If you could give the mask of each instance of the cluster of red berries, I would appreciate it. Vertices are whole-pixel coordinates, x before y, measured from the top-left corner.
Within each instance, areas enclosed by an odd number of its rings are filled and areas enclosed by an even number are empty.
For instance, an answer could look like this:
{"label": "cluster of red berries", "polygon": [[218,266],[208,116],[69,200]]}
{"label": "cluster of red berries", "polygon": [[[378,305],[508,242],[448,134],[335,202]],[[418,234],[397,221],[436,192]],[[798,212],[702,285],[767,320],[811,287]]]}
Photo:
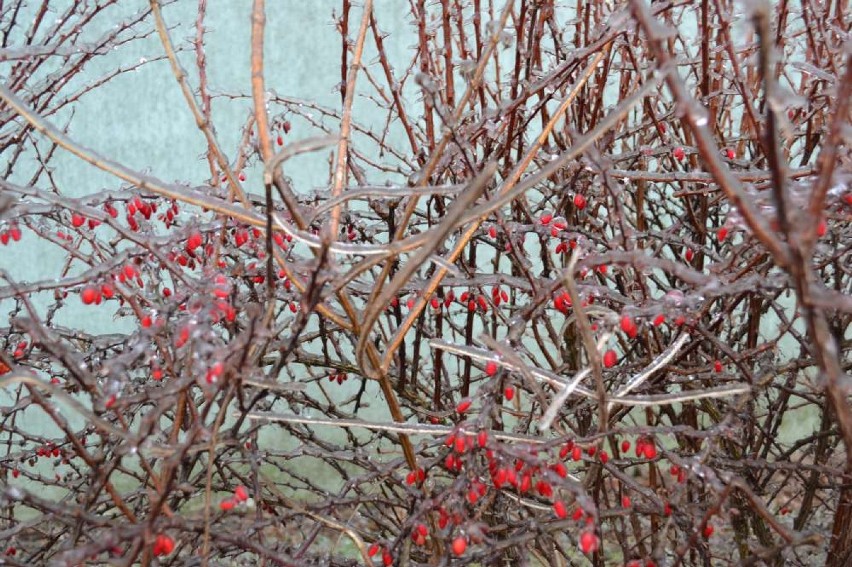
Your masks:
{"label": "cluster of red berries", "polygon": [[623,315],[620,321],[620,326],[621,330],[627,334],[630,339],[635,338],[638,333],[638,328],[635,322],[631,317],[627,315]]}
{"label": "cluster of red berries", "polygon": [[240,485],[235,488],[233,496],[221,501],[219,505],[220,509],[224,511],[229,511],[236,507],[239,504],[247,501],[249,497],[248,489],[244,486]]}
{"label": "cluster of red berries", "polygon": [[[153,201],[149,203],[138,196],[136,196],[126,204],[126,220],[130,229],[134,231],[139,231],[139,225],[136,219],[137,214],[142,216],[146,220],[150,220],[152,214],[156,213],[158,209],[157,203]],[[167,228],[169,228],[176,212],[172,212],[171,219],[169,219],[168,213],[159,217],[165,223]],[[177,204],[173,200],[172,206],[169,210],[177,209]]]}
{"label": "cluster of red berries", "polygon": [[638,457],[643,457],[649,460],[655,459],[657,455],[657,450],[654,441],[646,437],[642,437],[637,440],[635,447],[635,455]]}
{"label": "cluster of red berries", "polygon": [[389,567],[393,564],[393,557],[389,550],[385,547],[377,543],[373,543],[368,549],[368,556],[373,557],[381,551],[382,562],[384,566]]}
{"label": "cluster of red berries", "polygon": [[336,373],[331,373],[328,378],[330,382],[335,382],[339,385],[346,381],[348,378],[347,372],[338,372]]}
{"label": "cluster of red berries", "polygon": [[171,537],[165,534],[161,534],[156,537],[152,550],[153,554],[158,557],[170,555],[174,551],[175,543]]}
{"label": "cluster of red berries", "polygon": [[22,237],[22,232],[17,224],[12,224],[9,228],[0,232],[0,241],[4,246],[8,244],[10,240],[16,242],[20,241]]}
{"label": "cluster of red berries", "polygon": [[36,450],[36,457],[60,457],[62,454],[62,450],[58,447],[54,446],[52,443],[48,443],[47,445],[40,447]]}
{"label": "cluster of red berries", "polygon": [[425,471],[422,468],[418,467],[417,470],[409,472],[406,477],[406,483],[411,486],[411,485],[420,484],[425,481],[426,475]]}

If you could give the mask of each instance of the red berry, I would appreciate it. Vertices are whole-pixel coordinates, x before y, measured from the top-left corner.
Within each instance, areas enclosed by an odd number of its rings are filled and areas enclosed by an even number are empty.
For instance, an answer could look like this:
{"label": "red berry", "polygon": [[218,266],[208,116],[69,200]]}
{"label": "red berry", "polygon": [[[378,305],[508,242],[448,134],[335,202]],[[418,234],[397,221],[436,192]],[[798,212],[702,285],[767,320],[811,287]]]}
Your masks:
{"label": "red berry", "polygon": [[729,148],[729,149],[726,150],[726,154],[729,160],[730,159],[734,159],[736,156],[736,154],[734,150]]}
{"label": "red berry", "polygon": [[378,552],[380,547],[376,542],[369,547],[368,552],[368,556],[370,557],[374,557]]}
{"label": "red berry", "polygon": [[498,371],[498,366],[496,362],[490,360],[486,362],[485,369],[485,373],[489,376],[493,376]]}
{"label": "red berry", "polygon": [[687,262],[691,262],[693,260],[694,254],[693,250],[689,248],[688,247],[685,251],[685,258]]}
{"label": "red berry", "polygon": [[456,408],[457,413],[463,414],[471,407],[472,401],[467,398],[461,401],[460,401]]}
{"label": "red berry", "polygon": [[186,247],[187,251],[192,252],[197,248],[203,244],[203,239],[201,233],[194,232],[188,237]]}
{"label": "red berry", "polygon": [[101,286],[101,293],[105,299],[111,299],[114,295],[115,291],[112,285],[108,283]]}
{"label": "red berry", "polygon": [[654,326],[658,326],[662,325],[665,321],[665,316],[661,314],[655,318],[653,322]]}
{"label": "red berry", "polygon": [[477,437],[478,444],[480,448],[485,448],[487,444],[488,436],[487,431],[483,430],[478,433],[478,439]]}
{"label": "red berry", "polygon": [[179,334],[175,344],[177,348],[182,347],[188,340],[190,336],[190,328],[187,326],[183,326],[179,332]]}
{"label": "red berry", "polygon": [[607,350],[603,356],[603,363],[604,367],[609,368],[613,367],[617,362],[617,357],[616,353],[612,350]]}
{"label": "red berry", "polygon": [[504,391],[504,395],[506,400],[511,402],[514,396],[514,388],[511,386],[507,386]]}
{"label": "red berry", "polygon": [[214,364],[208,371],[206,376],[206,380],[208,384],[212,384],[216,382],[223,373],[224,369],[224,364],[220,361]]}
{"label": "red berry", "polygon": [[458,536],[453,540],[452,545],[452,549],[453,553],[457,556],[463,555],[467,547],[467,543],[466,539],[462,536]]}
{"label": "red berry", "polygon": [[393,557],[390,552],[391,551],[384,549],[382,555],[382,560],[383,564],[387,567],[391,566],[393,562]]}
{"label": "red berry", "polygon": [[230,511],[236,506],[237,502],[232,498],[228,498],[220,502],[219,506],[222,511]]}
{"label": "red berry", "polygon": [[497,232],[496,227],[492,225],[492,226],[489,227],[488,232],[489,235],[492,239],[497,237]]}
{"label": "red berry", "polygon": [[635,338],[638,332],[638,328],[634,321],[628,316],[624,315],[621,319],[620,326],[622,330],[631,338]]}
{"label": "red berry", "polygon": [[623,508],[630,508],[631,504],[631,501],[629,497],[625,495],[626,496],[622,496],[621,502]]}
{"label": "red berry", "polygon": [[237,501],[242,502],[247,500],[249,496],[247,488],[241,485],[236,487],[234,494]]}
{"label": "red berry", "polygon": [[479,498],[479,494],[473,489],[470,489],[467,495],[467,498],[471,505],[475,505]]}
{"label": "red berry", "polygon": [[171,554],[175,546],[173,539],[169,536],[164,534],[159,534],[156,539],[152,551],[155,556],[163,556]]}
{"label": "red berry", "polygon": [[827,224],[825,219],[820,219],[817,229],[817,236],[820,237],[824,237],[827,232]]}
{"label": "red berry", "polygon": [[554,513],[559,519],[563,519],[567,517],[567,511],[565,505],[561,500],[557,500],[553,505]]}
{"label": "red berry", "polygon": [[713,525],[708,523],[705,527],[703,531],[703,534],[705,538],[710,538],[712,535],[714,531],[714,527]]}
{"label": "red berry", "polygon": [[101,298],[101,294],[97,287],[93,286],[87,286],[82,290],[81,295],[81,299],[84,304],[89,305],[96,302]]}
{"label": "red berry", "polygon": [[589,554],[594,552],[597,550],[599,543],[597,536],[591,531],[584,531],[580,537],[580,547],[584,554]]}
{"label": "red berry", "polygon": [[719,228],[717,232],[717,238],[719,242],[723,242],[726,238],[728,235],[728,230],[727,228],[723,226],[723,227]]}
{"label": "red berry", "polygon": [[78,228],[85,224],[85,217],[78,213],[73,213],[71,218],[72,226]]}
{"label": "red berry", "polygon": [[621,444],[621,451],[624,453],[628,452],[631,446],[631,442],[627,440],[623,440]]}
{"label": "red berry", "polygon": [[575,194],[573,201],[575,207],[579,210],[583,210],[586,206],[587,202],[585,197],[580,194]]}
{"label": "red berry", "polygon": [[719,360],[715,360],[714,363],[714,371],[718,373],[722,371],[722,364]]}
{"label": "red berry", "polygon": [[553,215],[549,213],[546,213],[542,214],[539,220],[540,220],[541,224],[546,226],[550,223],[553,218]]}
{"label": "red berry", "polygon": [[673,155],[676,160],[681,161],[683,160],[685,156],[685,152],[683,148],[681,147],[676,147],[673,151]]}

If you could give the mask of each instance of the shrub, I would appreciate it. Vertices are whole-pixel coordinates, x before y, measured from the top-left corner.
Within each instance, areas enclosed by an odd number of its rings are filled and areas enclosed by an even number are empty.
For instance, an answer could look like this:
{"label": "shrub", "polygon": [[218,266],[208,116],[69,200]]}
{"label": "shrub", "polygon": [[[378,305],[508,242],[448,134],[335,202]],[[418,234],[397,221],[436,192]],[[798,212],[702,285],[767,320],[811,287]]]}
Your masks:
{"label": "shrub", "polygon": [[[849,406],[851,192],[848,141],[852,75],[842,3],[739,7],[727,2],[645,3],[451,0],[410,2],[408,18],[386,36],[381,12],[343,0],[335,17],[341,56],[340,69],[317,69],[340,87],[336,107],[280,95],[266,80],[264,33],[290,6],[252,2],[250,84],[244,93],[222,93],[207,83],[206,2],[199,2],[193,40],[178,46],[159,2],[88,42],[92,25],[118,17],[111,3],[74,3],[51,24],[50,17],[18,18],[28,9],[18,0],[2,14],[0,151],[4,156],[1,239],[7,253],[0,291],[4,314],[0,528],[8,564],[179,564],[197,559],[238,564],[506,564],[687,565],[734,564],[849,565],[852,554],[852,413]],[[136,63],[76,87],[85,67],[109,51],[155,35],[161,42],[141,65],[169,65],[206,143],[207,177],[168,181],[118,162],[75,141],[69,112]],[[86,187],[79,199],[53,175],[56,158],[69,153],[114,177],[107,188]],[[252,109],[238,142],[227,144],[215,127],[212,100]],[[329,157],[323,188],[311,191],[286,175],[300,153]],[[44,279],[24,282],[20,270],[38,254],[53,254]],[[415,44],[395,66],[387,50],[390,41]],[[195,55],[191,75],[181,68],[183,50]]]}

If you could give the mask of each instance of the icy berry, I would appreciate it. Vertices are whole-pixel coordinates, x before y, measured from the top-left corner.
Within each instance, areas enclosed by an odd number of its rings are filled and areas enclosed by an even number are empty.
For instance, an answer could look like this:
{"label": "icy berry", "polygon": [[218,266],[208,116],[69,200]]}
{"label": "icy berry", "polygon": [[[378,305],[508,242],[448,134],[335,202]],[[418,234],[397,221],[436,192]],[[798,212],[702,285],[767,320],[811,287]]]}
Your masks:
{"label": "icy berry", "polygon": [[81,295],[81,299],[84,304],[89,305],[98,301],[101,296],[100,292],[97,287],[93,286],[87,286],[82,290]]}
{"label": "icy berry", "polygon": [[580,547],[584,554],[590,554],[596,551],[598,547],[599,543],[597,536],[591,531],[584,531],[580,537]]}
{"label": "icy berry", "polygon": [[171,554],[175,547],[175,544],[173,540],[170,536],[163,534],[159,534],[156,539],[152,551],[155,556],[165,556]]}
{"label": "icy berry", "polygon": [[457,556],[463,555],[467,547],[467,543],[466,539],[462,536],[458,536],[453,540],[452,545],[452,549],[453,553]]}

